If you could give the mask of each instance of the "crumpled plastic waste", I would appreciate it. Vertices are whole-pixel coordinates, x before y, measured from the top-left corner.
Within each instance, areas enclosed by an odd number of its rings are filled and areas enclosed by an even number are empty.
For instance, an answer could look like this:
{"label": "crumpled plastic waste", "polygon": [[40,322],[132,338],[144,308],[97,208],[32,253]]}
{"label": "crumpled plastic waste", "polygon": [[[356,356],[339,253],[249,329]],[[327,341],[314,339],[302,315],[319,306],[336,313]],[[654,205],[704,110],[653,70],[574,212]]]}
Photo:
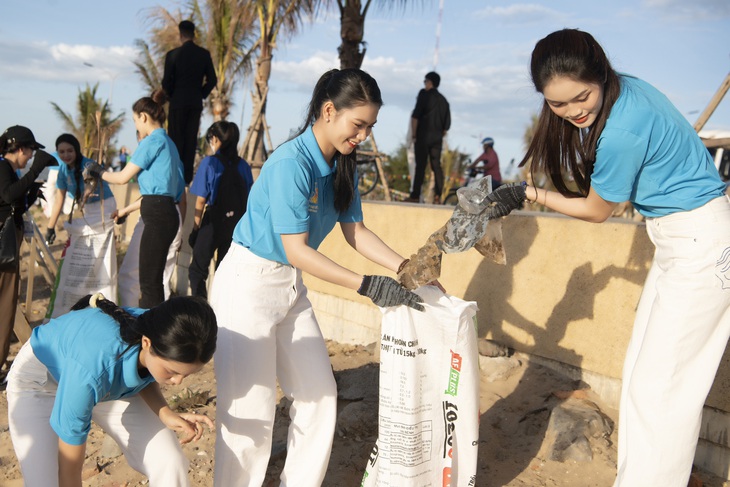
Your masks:
{"label": "crumpled plastic waste", "polygon": [[452,215],[445,225],[431,235],[417,253],[410,256],[410,261],[406,264],[398,275],[399,282],[405,287],[412,290],[438,279],[441,272],[442,253],[458,253],[474,248],[481,254],[499,264],[506,264],[506,256],[503,245],[501,219],[490,221],[486,214],[489,203],[484,201],[486,197],[491,191],[491,177],[486,177],[481,179],[476,187],[468,187],[457,190],[458,203]]}

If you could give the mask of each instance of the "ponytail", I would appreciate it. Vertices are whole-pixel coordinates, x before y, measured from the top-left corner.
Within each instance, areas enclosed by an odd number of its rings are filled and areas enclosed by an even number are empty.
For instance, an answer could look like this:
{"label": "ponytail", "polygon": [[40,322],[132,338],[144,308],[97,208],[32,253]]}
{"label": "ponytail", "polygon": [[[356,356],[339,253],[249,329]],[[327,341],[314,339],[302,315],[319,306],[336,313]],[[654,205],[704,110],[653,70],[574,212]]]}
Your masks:
{"label": "ponytail", "polygon": [[140,344],[143,335],[150,339],[152,352],[161,358],[182,363],[208,363],[212,358],[216,347],[217,333],[217,324],[215,314],[206,300],[198,297],[174,297],[135,317],[100,294],[83,296],[71,309],[72,311],[84,309],[88,307],[97,308],[115,320],[120,325],[120,336],[130,347]]}
{"label": "ponytail", "polygon": [[[324,73],[315,85],[304,123],[296,135],[301,135],[320,117],[323,104],[330,100],[334,105],[336,110],[343,110],[371,103],[380,107],[383,103],[380,90],[374,78],[364,71],[354,68],[340,70],[333,69]],[[356,189],[355,175],[357,160],[356,150],[347,155],[336,152],[335,157],[337,165],[334,181],[335,199],[334,203],[335,209],[339,212],[345,211],[351,205]]]}
{"label": "ponytail", "polygon": [[163,90],[155,90],[150,97],[143,97],[139,99],[134,103],[132,108],[134,113],[138,115],[142,113],[145,113],[162,126],[166,120],[166,115],[164,105],[167,100],[167,96]]}
{"label": "ponytail", "polygon": [[206,132],[206,141],[215,136],[222,143],[216,155],[226,166],[233,164],[238,164],[239,158],[237,148],[240,137],[240,132],[238,126],[232,122],[222,120],[213,123]]}

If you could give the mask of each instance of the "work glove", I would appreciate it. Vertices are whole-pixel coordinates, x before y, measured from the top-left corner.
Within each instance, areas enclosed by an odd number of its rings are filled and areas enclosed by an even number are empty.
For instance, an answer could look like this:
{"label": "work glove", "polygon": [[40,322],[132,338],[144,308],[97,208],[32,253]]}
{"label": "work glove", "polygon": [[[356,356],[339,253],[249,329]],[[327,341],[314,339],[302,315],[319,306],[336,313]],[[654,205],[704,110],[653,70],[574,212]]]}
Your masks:
{"label": "work glove", "polygon": [[96,162],[91,162],[83,171],[82,176],[84,181],[86,182],[93,179],[100,178],[102,173],[105,170]]}
{"label": "work glove", "polygon": [[35,155],[33,159],[33,163],[30,168],[29,171],[35,174],[36,176],[40,174],[46,167],[58,165],[56,158],[51,155],[43,150],[39,149],[35,151]]}
{"label": "work glove", "polygon": [[357,292],[361,295],[366,296],[372,300],[375,305],[382,307],[389,307],[401,305],[406,305],[419,311],[424,311],[423,302],[421,297],[410,291],[405,288],[394,279],[386,276],[374,275],[365,275],[360,287]]}
{"label": "work glove", "polygon": [[490,193],[485,197],[484,202],[489,205],[486,213],[487,217],[491,219],[505,216],[514,210],[522,207],[525,200],[525,186],[521,183],[508,183],[500,186],[494,191]]}
{"label": "work glove", "polygon": [[45,241],[47,245],[52,245],[54,242],[56,238],[56,233],[54,228],[48,228],[48,229],[45,235]]}
{"label": "work glove", "polygon": [[195,243],[197,239],[199,228],[194,228],[189,235],[188,240],[189,245],[192,250],[195,246]]}

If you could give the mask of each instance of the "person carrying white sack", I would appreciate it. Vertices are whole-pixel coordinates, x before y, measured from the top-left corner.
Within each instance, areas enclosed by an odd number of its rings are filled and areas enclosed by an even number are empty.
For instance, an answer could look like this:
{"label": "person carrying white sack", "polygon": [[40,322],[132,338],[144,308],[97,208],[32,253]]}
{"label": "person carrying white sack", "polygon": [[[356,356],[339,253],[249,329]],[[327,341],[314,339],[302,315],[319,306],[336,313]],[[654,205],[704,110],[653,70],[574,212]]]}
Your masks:
{"label": "person carrying white sack", "polygon": [[348,243],[363,256],[395,273],[405,260],[365,226],[357,187],[355,148],[369,137],[383,101],[376,80],[359,69],[333,70],[326,72],[316,84],[305,122],[298,136],[278,147],[266,162],[249,195],[247,211],[235,229],[231,246],[216,273],[210,298],[220,327],[215,363],[218,396],[215,483],[219,487],[263,484],[271,449],[278,381],[285,395],[292,400],[286,462],[281,475],[281,485],[320,486],[325,476],[335,429],[337,393],[328,353],[302,279],[302,272],[357,291],[382,307],[405,305],[421,310],[420,297],[402,287],[394,278],[383,276],[362,276],[330,260],[316,249],[338,221]]}

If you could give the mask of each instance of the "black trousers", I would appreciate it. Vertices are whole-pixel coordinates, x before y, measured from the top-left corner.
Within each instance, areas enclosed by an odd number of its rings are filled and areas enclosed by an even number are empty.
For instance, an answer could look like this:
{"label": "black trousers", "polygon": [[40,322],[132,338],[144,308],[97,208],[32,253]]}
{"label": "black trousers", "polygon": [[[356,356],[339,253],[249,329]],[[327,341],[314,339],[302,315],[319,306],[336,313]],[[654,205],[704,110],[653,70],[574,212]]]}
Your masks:
{"label": "black trousers", "polygon": [[189,185],[193,178],[193,170],[198,138],[198,134],[202,108],[184,106],[182,107],[170,107],[168,115],[168,134],[175,144],[177,148],[184,167],[184,177],[186,185]]}
{"label": "black trousers", "polygon": [[210,215],[207,211],[203,217],[193,251],[193,255],[189,270],[189,280],[192,294],[196,296],[207,297],[207,287],[206,282],[209,272],[209,266],[215,252],[217,252],[215,268],[217,268],[229,249],[232,239],[232,232],[225,232],[220,229],[215,229],[210,220]]}
{"label": "black trousers", "polygon": [[150,309],[164,301],[164,293],[163,276],[169,248],[175,237],[180,223],[178,213],[173,198],[168,196],[144,195],[141,204],[141,215],[145,224],[140,243],[139,272],[140,291],[141,295],[139,303],[140,308]]}
{"label": "black trousers", "polygon": [[414,147],[414,152],[416,164],[412,191],[409,198],[420,199],[421,190],[424,180],[426,167],[429,162],[434,175],[434,185],[435,193],[440,199],[443,188],[444,178],[441,162],[442,143],[440,139],[437,143],[427,144],[416,139]]}

